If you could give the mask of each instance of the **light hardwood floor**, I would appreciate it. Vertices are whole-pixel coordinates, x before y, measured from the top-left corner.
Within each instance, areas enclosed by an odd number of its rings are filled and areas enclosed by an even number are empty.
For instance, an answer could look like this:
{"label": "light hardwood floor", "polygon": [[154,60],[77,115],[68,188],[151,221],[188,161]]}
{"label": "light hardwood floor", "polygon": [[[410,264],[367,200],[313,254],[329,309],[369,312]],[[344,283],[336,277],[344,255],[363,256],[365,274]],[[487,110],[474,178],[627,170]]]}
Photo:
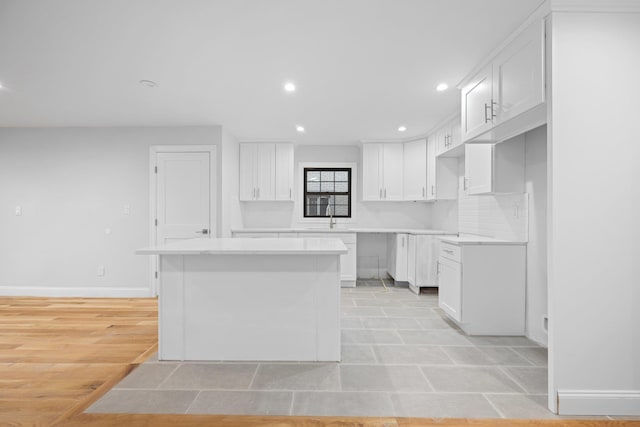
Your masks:
{"label": "light hardwood floor", "polygon": [[320,427],[331,426],[398,427],[437,426],[519,426],[523,427],[544,426],[640,426],[640,421],[534,420],[508,420],[373,418],[294,417],[114,414],[83,414],[83,410],[105,393],[123,377],[157,350],[157,301],[153,299],[30,298],[2,297],[0,301],[0,426],[122,426],[201,426],[205,425],[246,427],[253,426],[281,426]]}

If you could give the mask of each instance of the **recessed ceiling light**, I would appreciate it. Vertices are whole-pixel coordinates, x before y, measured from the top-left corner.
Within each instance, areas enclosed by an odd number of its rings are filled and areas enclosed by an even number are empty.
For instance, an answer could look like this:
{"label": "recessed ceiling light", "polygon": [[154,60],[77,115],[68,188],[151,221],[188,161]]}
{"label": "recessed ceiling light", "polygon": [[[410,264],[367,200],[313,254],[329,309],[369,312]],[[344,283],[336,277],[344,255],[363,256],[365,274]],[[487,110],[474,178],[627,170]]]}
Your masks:
{"label": "recessed ceiling light", "polygon": [[296,87],[294,83],[290,82],[286,82],[284,85],[284,90],[287,92],[294,92],[296,89]]}
{"label": "recessed ceiling light", "polygon": [[296,126],[296,131],[300,133],[305,133],[305,128],[303,126],[299,125]]}
{"label": "recessed ceiling light", "polygon": [[404,126],[400,126],[399,128],[398,126],[398,131],[400,132],[404,132],[408,129]]}
{"label": "recessed ceiling light", "polygon": [[439,91],[444,91],[448,89],[448,85],[445,83],[441,83],[437,85],[436,90]]}
{"label": "recessed ceiling light", "polygon": [[156,87],[157,85],[157,83],[151,80],[150,80],[142,79],[144,80],[140,80],[139,83],[144,86],[150,88]]}

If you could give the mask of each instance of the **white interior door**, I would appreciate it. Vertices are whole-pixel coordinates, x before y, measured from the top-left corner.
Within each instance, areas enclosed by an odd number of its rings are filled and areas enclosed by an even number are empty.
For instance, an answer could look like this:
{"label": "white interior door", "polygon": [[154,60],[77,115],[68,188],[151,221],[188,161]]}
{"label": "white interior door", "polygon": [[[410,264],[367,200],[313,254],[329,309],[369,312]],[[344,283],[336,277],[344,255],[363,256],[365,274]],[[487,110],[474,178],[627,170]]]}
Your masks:
{"label": "white interior door", "polygon": [[157,171],[156,244],[164,244],[173,241],[202,237],[209,237],[211,233],[211,193],[210,182],[211,166],[210,152],[162,152],[157,154]]}

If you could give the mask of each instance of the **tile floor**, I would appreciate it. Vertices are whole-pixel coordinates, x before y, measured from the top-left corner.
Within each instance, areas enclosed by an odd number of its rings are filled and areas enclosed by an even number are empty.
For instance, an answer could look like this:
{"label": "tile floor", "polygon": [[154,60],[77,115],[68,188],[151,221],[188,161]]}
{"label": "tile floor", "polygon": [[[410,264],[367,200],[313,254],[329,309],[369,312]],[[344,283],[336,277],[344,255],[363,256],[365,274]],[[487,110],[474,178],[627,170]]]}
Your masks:
{"label": "tile floor", "polygon": [[300,415],[431,417],[518,418],[554,418],[546,408],[547,351],[524,337],[469,337],[449,321],[437,305],[437,294],[434,290],[417,296],[407,289],[387,283],[387,288],[377,281],[359,281],[356,288],[342,290],[342,363],[290,363],[160,362],[153,358],[134,371],[89,408],[87,412]]}

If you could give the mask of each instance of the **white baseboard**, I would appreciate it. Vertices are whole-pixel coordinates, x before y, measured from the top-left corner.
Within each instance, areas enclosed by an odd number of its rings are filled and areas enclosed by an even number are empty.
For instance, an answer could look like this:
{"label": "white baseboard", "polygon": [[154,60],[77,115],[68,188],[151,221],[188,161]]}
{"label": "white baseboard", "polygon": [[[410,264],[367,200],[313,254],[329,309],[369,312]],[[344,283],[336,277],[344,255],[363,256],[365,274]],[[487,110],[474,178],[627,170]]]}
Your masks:
{"label": "white baseboard", "polygon": [[100,287],[49,287],[27,286],[0,286],[0,296],[14,296],[37,297],[95,297],[118,298],[152,297],[150,288]]}
{"label": "white baseboard", "polygon": [[558,400],[559,404],[558,409],[560,415],[605,415],[640,416],[640,390],[559,390],[558,393]]}

